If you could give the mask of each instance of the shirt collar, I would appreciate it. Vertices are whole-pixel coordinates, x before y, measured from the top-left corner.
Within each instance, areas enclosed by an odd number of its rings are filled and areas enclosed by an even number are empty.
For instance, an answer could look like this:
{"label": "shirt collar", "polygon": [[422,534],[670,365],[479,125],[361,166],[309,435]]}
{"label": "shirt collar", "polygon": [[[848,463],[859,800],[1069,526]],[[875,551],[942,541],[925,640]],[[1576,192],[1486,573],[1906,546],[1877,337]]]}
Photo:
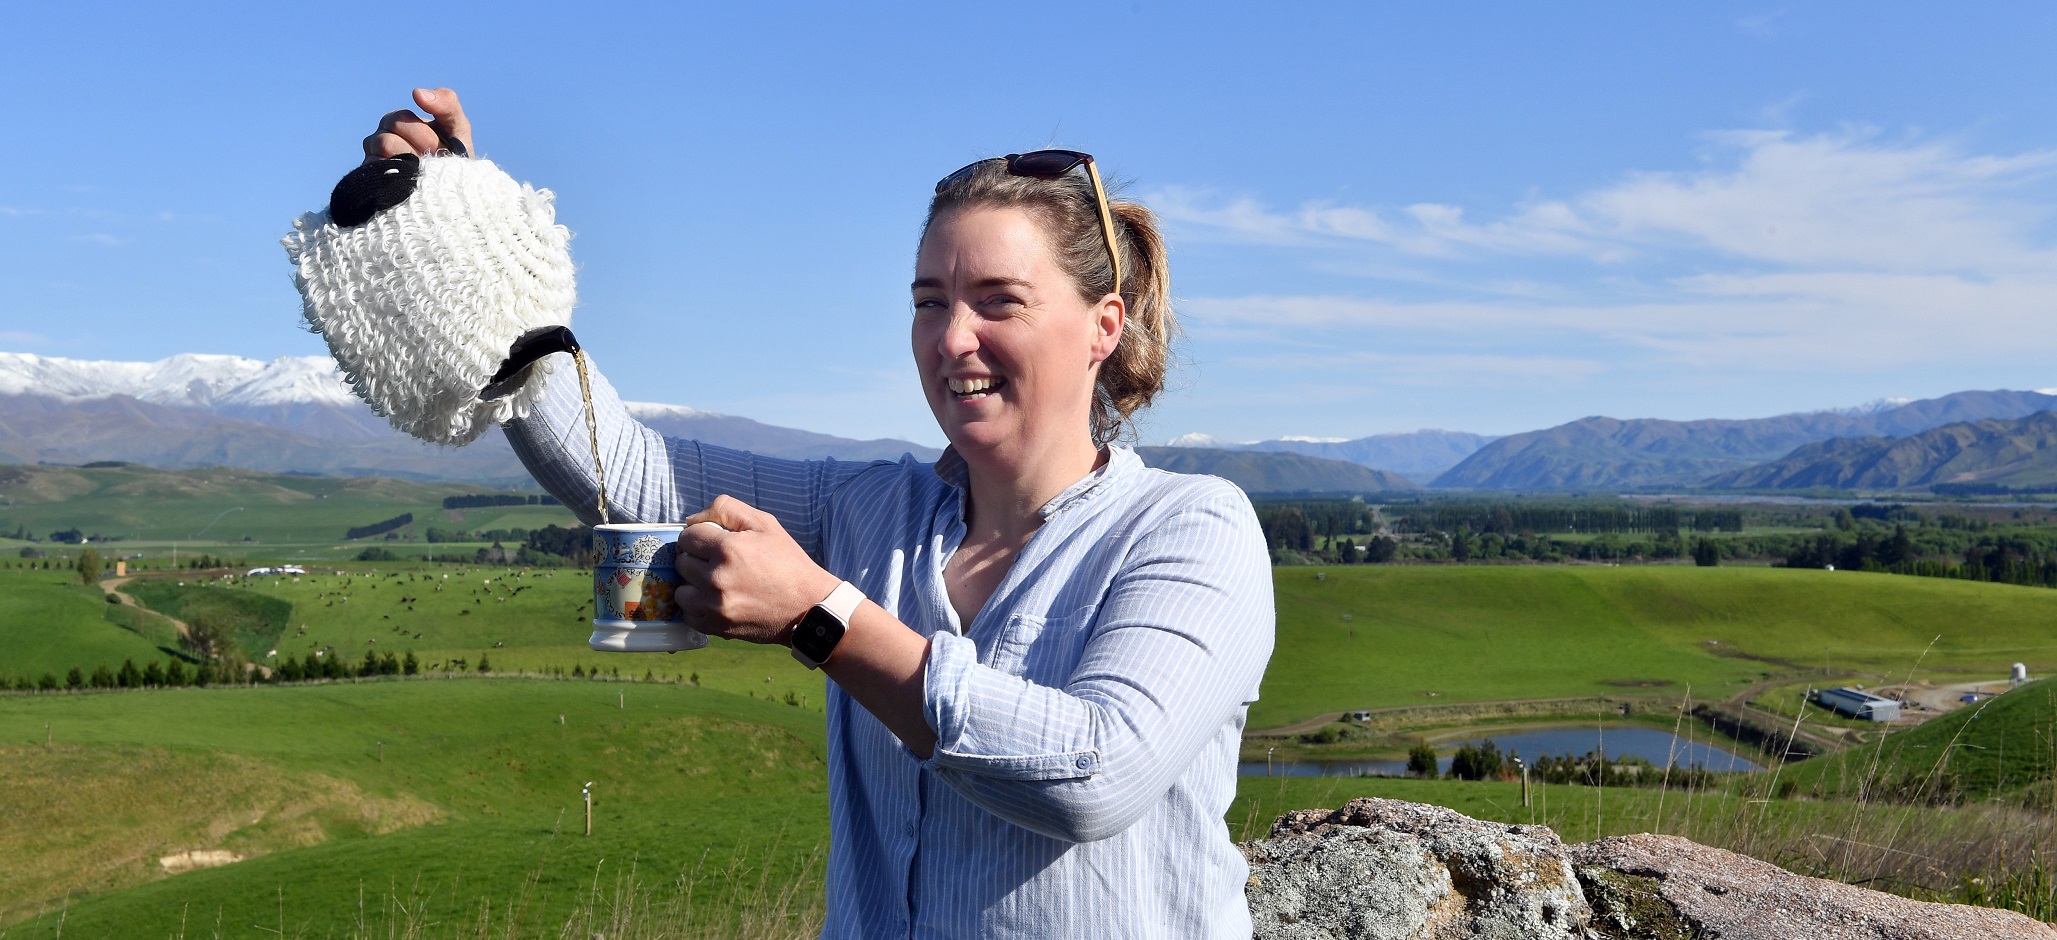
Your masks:
{"label": "shirt collar", "polygon": [[[1037,512],[1045,522],[1067,509],[1105,491],[1109,485],[1141,469],[1143,464],[1132,448],[1117,444],[1107,446],[1108,460],[1044,504]],[[935,475],[959,491],[960,512],[964,500],[968,495],[968,465],[952,446],[947,447],[934,466]]]}

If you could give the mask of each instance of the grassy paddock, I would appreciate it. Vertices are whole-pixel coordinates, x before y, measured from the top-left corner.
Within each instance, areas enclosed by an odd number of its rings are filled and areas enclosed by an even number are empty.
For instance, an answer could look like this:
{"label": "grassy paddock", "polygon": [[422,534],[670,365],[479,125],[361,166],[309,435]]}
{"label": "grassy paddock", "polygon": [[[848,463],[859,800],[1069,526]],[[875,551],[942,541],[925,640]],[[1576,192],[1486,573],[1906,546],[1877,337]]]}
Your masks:
{"label": "grassy paddock", "polygon": [[[103,553],[145,552],[151,565],[164,564],[175,544],[184,558],[198,553],[264,560],[349,558],[366,546],[422,545],[418,538],[429,527],[481,530],[575,524],[573,515],[562,506],[522,505],[443,510],[444,497],[495,491],[479,484],[409,482],[390,478],[301,476],[216,467],[175,472],[133,465],[101,468],[0,466],[0,483],[10,499],[0,509],[0,531],[15,532],[19,526],[38,538],[71,528],[122,540],[98,546]],[[410,512],[415,520],[404,532],[418,537],[414,543],[374,538],[345,543],[346,531],[392,518]],[[77,552],[77,546],[41,545],[40,550]]]}
{"label": "grassy paddock", "polygon": [[23,676],[35,679],[47,671],[62,679],[69,668],[79,666],[90,672],[95,665],[119,666],[124,659],[134,659],[139,665],[150,659],[168,657],[153,640],[109,621],[105,602],[99,589],[81,584],[72,572],[0,571],[0,678]]}
{"label": "grassy paddock", "polygon": [[1831,670],[1903,678],[1918,667],[1921,678],[1943,673],[2004,677],[2009,662],[2024,661],[2035,675],[2057,671],[2057,590],[1875,574],[1762,568],[1547,566],[1358,566],[1275,569],[1279,619],[1278,645],[1250,724],[1258,730],[1334,711],[1399,705],[1691,691],[1696,700],[1722,699],[1766,677],[1807,672],[1826,659]]}
{"label": "grassy paddock", "polygon": [[[281,925],[287,935],[322,935],[392,904],[432,898],[437,924],[467,923],[486,904],[494,905],[494,937],[510,903],[551,932],[593,900],[587,889],[634,869],[643,891],[732,870],[729,880],[754,879],[804,919],[819,903],[818,857],[826,842],[826,779],[820,718],[789,707],[692,687],[518,680],[418,679],[279,688],[193,689],[10,698],[0,702],[0,745],[11,757],[1,793],[42,792],[38,802],[11,805],[4,843],[31,868],[48,855],[100,863],[52,866],[36,879],[0,874],[0,904],[10,937],[53,936],[60,917],[73,936],[193,935],[268,936]],[[166,877],[158,860],[184,850],[237,850],[248,861]],[[701,921],[726,916],[722,891],[709,888],[681,903]],[[595,780],[595,835],[584,837],[580,785]],[[95,774],[91,786],[53,786],[81,771]]]}

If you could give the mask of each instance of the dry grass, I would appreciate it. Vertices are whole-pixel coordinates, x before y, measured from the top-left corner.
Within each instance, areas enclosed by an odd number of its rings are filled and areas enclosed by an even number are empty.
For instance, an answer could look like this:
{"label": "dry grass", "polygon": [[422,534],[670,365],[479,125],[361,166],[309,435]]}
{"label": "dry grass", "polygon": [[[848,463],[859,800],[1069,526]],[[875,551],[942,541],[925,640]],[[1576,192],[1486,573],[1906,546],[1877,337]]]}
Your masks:
{"label": "dry grass", "polygon": [[318,773],[289,773],[244,757],[149,748],[79,748],[60,744],[54,747],[0,747],[0,845],[9,849],[0,855],[0,923],[31,917],[60,905],[64,898],[99,893],[167,876],[159,859],[183,851],[225,848],[245,857],[321,843],[340,833],[380,834],[431,822],[442,815],[435,807],[417,800],[371,796],[352,783]]}

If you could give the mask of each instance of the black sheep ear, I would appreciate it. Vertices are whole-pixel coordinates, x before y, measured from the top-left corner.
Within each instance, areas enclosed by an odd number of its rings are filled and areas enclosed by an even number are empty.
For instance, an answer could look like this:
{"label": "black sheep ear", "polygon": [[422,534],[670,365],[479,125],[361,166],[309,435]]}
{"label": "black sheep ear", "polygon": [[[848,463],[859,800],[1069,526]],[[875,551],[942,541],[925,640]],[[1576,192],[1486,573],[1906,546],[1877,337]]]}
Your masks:
{"label": "black sheep ear", "polygon": [[360,165],[345,175],[332,192],[329,212],[331,220],[345,228],[361,225],[369,221],[378,213],[403,202],[415,191],[420,171],[420,158],[413,154],[403,154]]}

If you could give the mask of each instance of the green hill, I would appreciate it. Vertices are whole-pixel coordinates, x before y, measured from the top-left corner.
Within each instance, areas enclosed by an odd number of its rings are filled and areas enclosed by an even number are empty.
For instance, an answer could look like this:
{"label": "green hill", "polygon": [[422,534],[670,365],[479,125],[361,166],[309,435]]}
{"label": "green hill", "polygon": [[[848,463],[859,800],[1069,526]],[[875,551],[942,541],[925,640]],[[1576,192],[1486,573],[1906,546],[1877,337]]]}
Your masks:
{"label": "green hill", "polygon": [[1776,568],[1640,566],[1352,566],[1275,569],[1279,622],[1277,650],[1250,719],[1252,728],[1264,729],[1327,712],[1386,706],[1629,693],[1682,695],[1689,686],[1696,700],[1721,699],[1771,674],[1807,674],[1825,664],[1836,673],[1902,677],[1919,663],[1922,676],[1954,674],[1999,678],[2015,660],[2028,663],[2033,674],[2057,673],[2057,590],[1889,575]]}
{"label": "green hill", "polygon": [[[310,687],[154,691],[0,699],[0,847],[0,925],[28,915],[5,933],[28,938],[53,933],[62,908],[64,937],[328,935],[341,924],[365,924],[362,935],[387,935],[392,900],[445,925],[475,918],[483,901],[555,934],[557,927],[594,882],[609,890],[631,869],[661,889],[706,861],[712,876],[740,858],[749,884],[800,885],[802,907],[816,903],[820,877],[800,875],[827,843],[822,720],[817,712],[687,686],[576,681],[424,679]],[[196,848],[233,851],[248,860],[168,877],[159,859]],[[716,883],[691,899],[702,918],[735,915]],[[590,780],[595,794],[595,835],[584,837],[581,785]]]}
{"label": "green hill", "polygon": [[61,679],[74,665],[90,672],[95,665],[119,666],[124,659],[133,659],[139,664],[168,656],[160,647],[166,637],[148,637],[122,628],[107,618],[107,607],[98,588],[82,585],[70,571],[0,571],[0,681],[24,677],[34,681],[47,671]]}
{"label": "green hill", "polygon": [[98,467],[0,466],[0,536],[22,531],[41,540],[58,531],[74,529],[119,540],[102,547],[103,552],[143,551],[154,560],[163,558],[176,543],[187,556],[227,545],[236,556],[268,560],[351,557],[367,545],[394,546],[394,542],[372,539],[346,543],[343,536],[349,529],[412,513],[416,522],[402,533],[418,539],[412,551],[427,550],[417,542],[428,526],[472,530],[574,525],[573,515],[561,506],[529,505],[443,510],[444,498],[486,491],[476,484],[428,484],[373,477],[324,477],[266,473],[218,467],[172,472],[138,465]]}
{"label": "green hill", "polygon": [[[1724,699],[1770,676],[1812,677],[1822,669],[1863,682],[1933,676],[2002,677],[2011,662],[2027,662],[2033,674],[2057,673],[2057,590],[1858,572],[1732,567],[1639,566],[1352,566],[1276,569],[1278,641],[1250,726],[1261,730],[1327,713],[1361,708],[1621,694]],[[172,578],[136,589],[155,604],[181,610],[179,596],[242,592],[291,605],[274,645],[256,649],[261,631],[247,631],[251,660],[320,652],[359,661],[367,652],[415,652],[427,668],[474,668],[483,655],[500,671],[592,668],[684,678],[696,674],[710,687],[821,699],[821,680],[770,648],[716,640],[708,649],[665,657],[587,651],[590,579],[580,571],[469,566],[352,563],[315,569],[309,576],[180,583]],[[104,623],[83,590],[66,596],[85,636],[129,646],[81,648],[74,661],[32,624],[0,628],[39,638],[31,661],[0,654],[0,679],[77,664],[89,670],[104,657],[153,655],[154,646]],[[55,572],[14,572],[28,583],[62,582]],[[44,602],[57,604],[63,585],[53,583]]]}

